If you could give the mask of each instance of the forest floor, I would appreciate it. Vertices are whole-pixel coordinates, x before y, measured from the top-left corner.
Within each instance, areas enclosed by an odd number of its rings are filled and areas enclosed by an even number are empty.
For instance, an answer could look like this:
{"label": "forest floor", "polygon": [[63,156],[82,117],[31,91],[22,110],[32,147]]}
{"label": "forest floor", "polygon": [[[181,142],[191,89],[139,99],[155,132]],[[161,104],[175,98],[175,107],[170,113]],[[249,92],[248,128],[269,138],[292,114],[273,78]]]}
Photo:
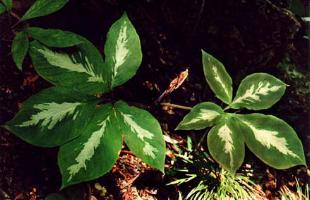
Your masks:
{"label": "forest floor", "polygon": [[[282,118],[294,127],[303,143],[308,164],[310,160],[309,139],[310,118],[309,95],[310,91],[309,54],[309,41],[303,38],[305,28],[300,19],[292,14],[285,14],[283,5],[278,1],[259,0],[255,1],[237,1],[229,0],[222,3],[211,1],[180,1],[174,0],[146,1],[142,0],[129,3],[120,3],[116,0],[97,1],[93,0],[88,2],[72,0],[64,9],[54,15],[33,20],[32,26],[59,28],[78,33],[88,38],[102,51],[106,33],[112,22],[120,16],[123,10],[127,12],[140,35],[143,52],[143,62],[136,76],[124,85],[117,89],[117,94],[120,98],[149,110],[161,123],[166,139],[168,149],[166,163],[166,174],[164,175],[141,162],[124,147],[117,162],[112,171],[100,179],[76,186],[83,199],[178,199],[179,191],[185,194],[192,188],[192,183],[181,186],[166,186],[177,177],[168,172],[181,164],[176,155],[180,148],[186,148],[188,135],[192,138],[193,146],[198,144],[203,134],[201,131],[175,131],[174,129],[187,111],[179,109],[174,109],[154,103],[169,84],[182,70],[189,69],[189,76],[181,87],[161,101],[188,106],[192,106],[203,101],[211,101],[218,102],[208,87],[203,76],[200,49],[207,50],[223,61],[235,81],[235,87],[248,73],[263,72],[271,73],[289,85],[284,98],[270,110],[265,112]],[[4,129],[0,129],[0,199],[15,200],[32,199],[42,199],[48,194],[59,190],[61,178],[57,164],[57,148],[45,149],[32,146],[22,141]],[[7,15],[1,15],[0,23],[0,124],[3,124],[14,116],[25,99],[51,85],[36,74],[28,57],[25,62],[23,71],[18,71],[11,58],[10,47],[13,36],[10,26],[14,21]],[[309,179],[309,171],[304,167],[297,167],[287,170],[276,170],[268,167],[247,151],[244,166],[249,166],[253,171],[253,179],[268,198],[275,199],[283,185],[295,191],[297,184],[304,187]],[[17,1],[14,10],[19,14],[25,11],[32,1]]]}

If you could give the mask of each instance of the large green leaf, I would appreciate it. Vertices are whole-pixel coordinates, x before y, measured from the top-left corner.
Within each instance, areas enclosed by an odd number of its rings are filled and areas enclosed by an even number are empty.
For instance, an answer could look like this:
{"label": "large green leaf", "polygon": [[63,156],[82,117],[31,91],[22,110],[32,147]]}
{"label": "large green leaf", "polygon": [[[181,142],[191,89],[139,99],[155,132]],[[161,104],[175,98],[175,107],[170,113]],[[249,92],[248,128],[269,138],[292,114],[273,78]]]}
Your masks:
{"label": "large green leaf", "polygon": [[83,135],[66,144],[61,147],[58,156],[59,165],[62,175],[62,188],[66,187],[70,185],[94,179],[99,177],[110,171],[117,159],[122,146],[122,138],[111,104],[107,104],[96,109],[94,116],[89,123],[87,127],[83,129]]}
{"label": "large green leaf", "polygon": [[209,102],[204,102],[198,104],[191,109],[191,110],[184,118],[179,124],[176,129],[177,130],[197,130],[204,129],[207,127],[213,126],[214,124],[220,117],[224,112],[223,111],[219,106],[213,103]]}
{"label": "large green leaf", "polygon": [[12,43],[11,52],[12,50],[12,56],[15,63],[18,68],[18,69],[22,70],[22,66],[23,62],[24,59],[27,54],[29,46],[29,42],[27,33],[24,31],[17,33]]}
{"label": "large green leaf", "polygon": [[156,119],[148,112],[144,110],[132,106],[128,106],[124,101],[118,101],[115,105],[117,119],[120,126],[121,130],[125,137],[125,141],[130,150],[138,157],[143,161],[151,166],[160,170],[163,172],[164,171],[165,151],[166,153],[165,144],[160,125]]}
{"label": "large green leaf", "polygon": [[244,140],[241,132],[240,132],[242,124],[237,121],[235,117],[229,116],[224,116],[220,121],[220,122],[209,131],[207,140],[208,146],[210,153],[215,160],[220,163],[222,167],[234,173],[242,164],[244,159],[245,152],[244,147]]}
{"label": "large green leaf", "polygon": [[129,19],[125,13],[122,17],[113,24],[108,32],[104,50],[105,54],[105,61],[110,70],[109,74],[112,88],[124,83],[134,76],[141,63],[142,59],[142,55],[140,41],[139,37],[134,27]]}
{"label": "large green leaf", "polygon": [[233,101],[231,107],[236,109],[241,108],[245,108],[253,110],[257,110],[270,108],[273,105],[282,97],[285,92],[286,87],[285,83],[271,75],[264,73],[255,73],[250,75],[243,79],[238,88],[236,96]]}
{"label": "large green leaf", "polygon": [[73,89],[77,90],[83,93],[93,94],[106,92],[108,89],[108,82],[103,73],[104,64],[101,56],[97,49],[88,41],[85,39],[78,47],[77,49],[69,53],[57,51],[49,48],[43,45],[36,41],[30,43],[30,53],[34,67],[40,76],[49,81],[57,86],[69,87]]}
{"label": "large green leaf", "polygon": [[70,0],[36,0],[34,3],[23,16],[21,19],[21,21],[23,21],[38,17],[48,15],[55,12],[59,10],[66,5],[69,1]]}
{"label": "large green leaf", "polygon": [[91,108],[97,106],[93,96],[82,96],[77,92],[73,92],[69,89],[52,87],[44,90],[26,100],[23,104],[21,109],[11,121],[7,122],[6,128],[25,141],[31,144],[44,147],[54,147],[65,143],[83,133],[83,127],[88,123],[89,119],[92,115]]}
{"label": "large green leaf", "polygon": [[83,41],[80,36],[74,33],[57,29],[45,29],[37,27],[29,27],[31,28],[27,28],[27,32],[36,40],[40,41],[43,44],[49,47],[54,47],[61,48],[74,46],[79,44],[83,42]]}
{"label": "large green leaf", "polygon": [[202,55],[203,69],[205,77],[212,91],[215,93],[216,97],[223,101],[224,103],[229,104],[231,103],[232,97],[232,80],[230,76],[227,72],[223,64],[211,55],[206,52],[202,50]]}
{"label": "large green leaf", "polygon": [[265,163],[277,169],[286,169],[298,165],[305,165],[305,159],[302,144],[298,137],[293,128],[284,121],[271,115],[255,114],[239,115],[238,114],[238,118],[245,124],[247,128],[242,131],[245,137],[245,141],[250,150]]}

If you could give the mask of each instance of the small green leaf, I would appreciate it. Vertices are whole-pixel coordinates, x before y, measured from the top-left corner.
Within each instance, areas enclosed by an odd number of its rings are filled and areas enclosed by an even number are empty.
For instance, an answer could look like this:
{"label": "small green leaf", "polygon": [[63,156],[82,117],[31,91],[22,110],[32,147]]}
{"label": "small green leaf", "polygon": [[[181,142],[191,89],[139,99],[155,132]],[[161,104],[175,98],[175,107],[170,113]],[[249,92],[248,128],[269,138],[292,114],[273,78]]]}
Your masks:
{"label": "small green leaf", "polygon": [[234,173],[235,173],[238,168],[242,165],[244,159],[245,153],[244,144],[244,140],[240,132],[240,128],[241,124],[233,117],[229,117],[225,118],[223,117],[220,122],[209,131],[207,140],[208,146],[210,153],[215,160],[220,163],[222,167]]}
{"label": "small green leaf", "polygon": [[122,138],[111,104],[107,104],[95,110],[94,116],[88,124],[83,130],[83,134],[74,140],[62,146],[59,151],[58,160],[62,176],[62,188],[66,187],[70,185],[94,179],[99,177],[110,171],[117,159],[122,146]]}
{"label": "small green leaf", "polygon": [[212,91],[215,93],[216,97],[223,101],[224,103],[229,104],[231,103],[232,97],[232,80],[230,76],[227,72],[223,64],[211,55],[206,52],[202,50],[202,58],[204,74],[207,81]]}
{"label": "small green leaf", "polygon": [[224,112],[223,111],[219,106],[213,103],[209,102],[204,102],[198,104],[192,108],[190,112],[189,112],[179,124],[176,129],[177,130],[197,130],[204,129],[207,127],[213,126],[214,124]]}
{"label": "small green leaf", "polygon": [[139,36],[138,35],[134,27],[129,19],[125,13],[122,17],[113,24],[108,32],[104,50],[106,59],[105,61],[107,66],[110,70],[110,76],[111,88],[115,87],[124,83],[134,76],[140,65],[142,60],[142,54]]}
{"label": "small green leaf", "polygon": [[21,19],[21,21],[23,21],[39,17],[43,16],[48,15],[55,12],[59,10],[66,5],[69,1],[70,0],[36,0],[34,3],[28,10]]}
{"label": "small green leaf", "polygon": [[70,32],[57,29],[46,29],[35,27],[31,27],[26,30],[34,39],[39,41],[43,44],[49,47],[63,48],[68,47],[74,46],[82,43],[84,41],[77,34]]}
{"label": "small green leaf", "polygon": [[12,43],[12,47],[11,52],[12,50],[12,56],[15,63],[19,70],[22,70],[22,66],[23,62],[24,59],[27,54],[29,46],[29,42],[27,33],[24,31],[17,33]]}
{"label": "small green leaf", "polygon": [[108,89],[108,83],[103,73],[104,64],[101,56],[97,49],[88,41],[84,39],[83,43],[80,44],[75,51],[68,53],[57,51],[49,48],[43,45],[36,41],[30,43],[30,55],[32,59],[33,64],[38,74],[55,85],[65,87],[69,87],[82,93],[93,94],[106,92]]}
{"label": "small green leaf", "polygon": [[253,153],[264,162],[269,165],[277,169],[286,169],[298,165],[305,165],[305,159],[302,144],[293,128],[286,123],[282,120],[271,115],[266,115],[254,113],[255,114],[239,115],[237,116],[247,127],[241,131],[244,135],[246,144]]}
{"label": "small green leaf", "polygon": [[285,92],[286,87],[285,83],[271,75],[264,73],[255,73],[250,75],[243,79],[238,88],[236,96],[233,101],[230,107],[236,109],[242,108],[246,108],[252,110],[257,110],[270,108],[273,105],[282,97]]}
{"label": "small green leaf", "polygon": [[4,13],[6,11],[6,7],[0,2],[0,14]]}
{"label": "small green leaf", "polygon": [[74,92],[68,89],[52,87],[44,90],[26,100],[23,104],[21,109],[11,121],[7,122],[5,127],[17,136],[31,144],[44,147],[54,147],[65,143],[78,136],[83,132],[83,127],[88,123],[89,119],[92,114],[90,108],[95,107],[97,101],[91,96],[81,96],[78,92]]}
{"label": "small green leaf", "polygon": [[6,8],[7,11],[8,9],[8,11],[12,9],[13,5],[13,4],[12,0],[2,0],[2,2]]}
{"label": "small green leaf", "polygon": [[164,171],[165,153],[166,151],[165,144],[160,125],[156,119],[148,112],[144,110],[132,106],[128,106],[124,101],[118,101],[115,105],[117,119],[120,125],[121,130],[125,137],[125,142],[128,146],[131,151],[144,162],[157,169],[163,172]]}

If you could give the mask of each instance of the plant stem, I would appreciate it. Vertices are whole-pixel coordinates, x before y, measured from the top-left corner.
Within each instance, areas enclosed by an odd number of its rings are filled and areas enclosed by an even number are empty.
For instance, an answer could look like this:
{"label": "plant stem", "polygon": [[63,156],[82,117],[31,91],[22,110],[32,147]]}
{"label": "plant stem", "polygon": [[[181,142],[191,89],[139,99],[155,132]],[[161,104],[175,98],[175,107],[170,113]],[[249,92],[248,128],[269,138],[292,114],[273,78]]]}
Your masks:
{"label": "plant stem", "polygon": [[21,18],[14,12],[12,10],[10,13],[11,17],[12,16],[18,20],[19,22]]}
{"label": "plant stem", "polygon": [[175,104],[167,103],[162,103],[159,105],[166,106],[174,108],[177,108],[185,110],[191,110],[192,108],[193,107],[189,107]]}

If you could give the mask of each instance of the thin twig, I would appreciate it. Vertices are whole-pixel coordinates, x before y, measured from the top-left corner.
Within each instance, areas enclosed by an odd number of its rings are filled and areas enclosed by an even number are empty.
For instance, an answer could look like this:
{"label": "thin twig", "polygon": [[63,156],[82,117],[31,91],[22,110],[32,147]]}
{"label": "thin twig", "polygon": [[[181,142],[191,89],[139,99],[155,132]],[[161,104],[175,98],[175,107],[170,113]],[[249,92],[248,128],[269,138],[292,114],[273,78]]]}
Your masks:
{"label": "thin twig", "polygon": [[10,13],[11,17],[12,16],[18,20],[19,22],[21,19],[15,12],[11,11]]}
{"label": "thin twig", "polygon": [[185,110],[191,110],[192,108],[193,107],[184,106],[175,104],[167,103],[162,103],[159,105],[166,106],[174,108],[177,108]]}

